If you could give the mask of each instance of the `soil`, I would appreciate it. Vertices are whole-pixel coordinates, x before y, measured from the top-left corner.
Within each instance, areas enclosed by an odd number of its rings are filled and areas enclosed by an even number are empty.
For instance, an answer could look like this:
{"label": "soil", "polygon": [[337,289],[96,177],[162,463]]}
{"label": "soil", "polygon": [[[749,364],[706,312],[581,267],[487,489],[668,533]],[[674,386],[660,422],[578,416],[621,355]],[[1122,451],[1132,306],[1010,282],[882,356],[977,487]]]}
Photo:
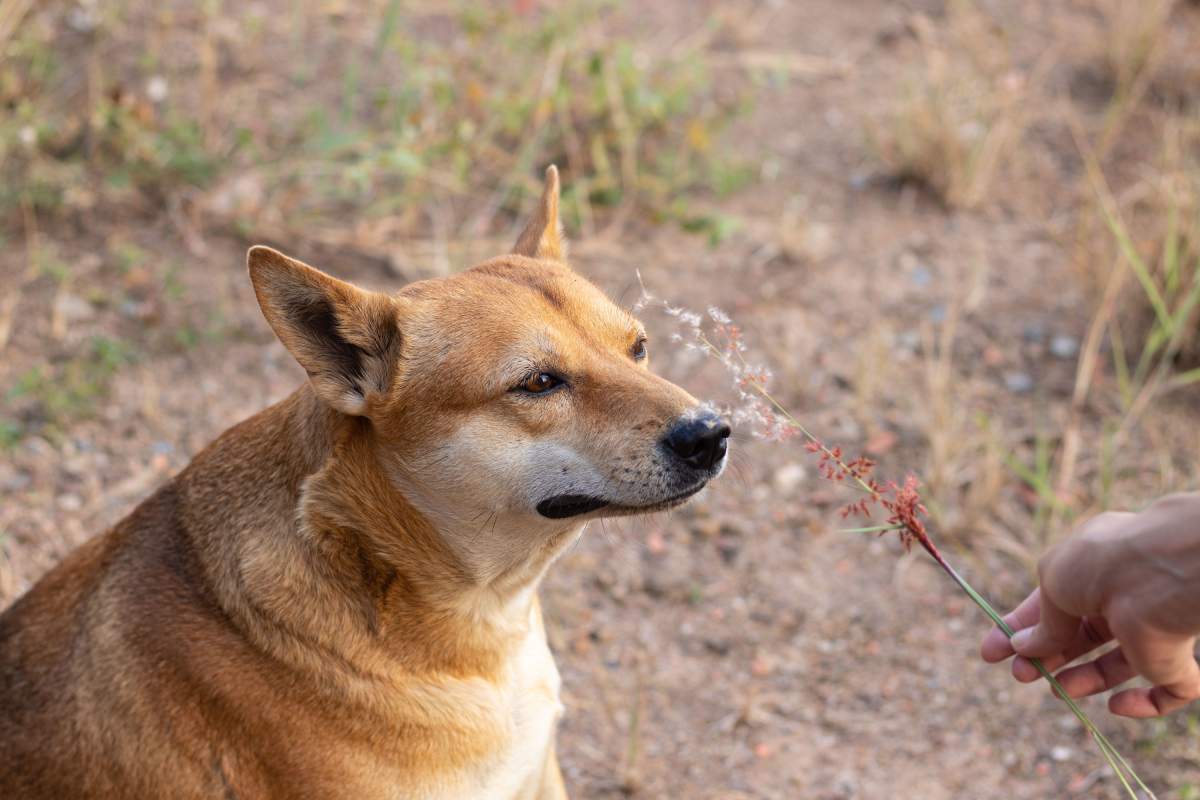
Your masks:
{"label": "soil", "polygon": [[[712,206],[743,221],[737,233],[716,245],[651,221],[633,219],[616,234],[572,242],[573,265],[628,305],[636,299],[635,269],[655,294],[698,311],[717,303],[743,327],[753,357],[771,366],[779,397],[821,435],[852,450],[871,449],[887,476],[938,469],[947,474],[937,516],[952,529],[951,558],[1002,604],[1011,604],[1032,586],[1028,564],[1004,541],[1035,549],[1036,496],[1002,463],[996,487],[971,517],[962,509],[982,480],[989,441],[1025,460],[1041,435],[1074,424],[1083,432],[1082,464],[1095,465],[1111,403],[1099,400],[1072,414],[1077,363],[1052,340],[1084,340],[1093,307],[1075,272],[1068,209],[1077,203],[1082,166],[1057,109],[1086,75],[1097,16],[1088,3],[981,2],[1012,43],[1013,70],[1027,77],[1048,47],[1059,47],[1022,149],[977,209],[947,210],[920,187],[889,182],[873,155],[865,125],[894,102],[898,77],[922,66],[913,20],[945,21],[940,3],[812,0],[802,3],[655,3],[653,24],[689,30],[703,12],[756,15],[744,39],[714,44],[733,59],[765,53],[804,57],[833,67],[775,75],[734,134],[763,169],[762,181]],[[905,555],[897,542],[838,532],[841,489],[822,482],[797,442],[767,443],[738,430],[727,475],[685,508],[669,515],[593,526],[552,571],[542,592],[550,638],[564,679],[565,714],[558,754],[575,797],[992,799],[1124,797],[1085,732],[1044,686],[1023,686],[976,656],[984,618],[920,553]],[[89,410],[51,431],[32,430],[0,457],[0,605],[13,601],[70,549],[119,519],[217,433],[292,391],[304,377],[262,320],[245,275],[244,252],[256,233],[181,224],[170,213],[147,210],[42,221],[37,231],[74,270],[68,286],[27,274],[21,232],[0,253],[0,301],[13,292],[15,324],[0,356],[0,385],[10,386],[33,368],[84,354],[96,335],[137,342],[138,357],[122,361]],[[1135,508],[1166,490],[1195,487],[1200,411],[1194,393],[1160,405],[1132,433],[1110,502]],[[1083,705],[1162,797],[1193,797],[1200,780],[1196,714],[1139,724],[1110,717],[1095,698]],[[670,343],[671,320],[651,313],[654,368],[700,395],[729,401],[728,375]],[[342,277],[374,288],[395,289],[421,272],[299,241],[285,249]],[[947,316],[956,318],[944,418],[930,373]],[[944,424],[984,443],[938,462],[929,434]],[[124,270],[105,254],[117,234],[146,253],[145,266]],[[1085,125],[1095,124],[1104,108],[1076,98]],[[1200,13],[1190,6],[1176,12],[1193,33],[1200,29]],[[1082,514],[1099,501],[1082,489],[1072,501]],[[483,241],[458,266],[499,245]],[[974,423],[980,413],[991,419],[988,437]],[[1111,391],[1113,378],[1101,370],[1099,391]]]}

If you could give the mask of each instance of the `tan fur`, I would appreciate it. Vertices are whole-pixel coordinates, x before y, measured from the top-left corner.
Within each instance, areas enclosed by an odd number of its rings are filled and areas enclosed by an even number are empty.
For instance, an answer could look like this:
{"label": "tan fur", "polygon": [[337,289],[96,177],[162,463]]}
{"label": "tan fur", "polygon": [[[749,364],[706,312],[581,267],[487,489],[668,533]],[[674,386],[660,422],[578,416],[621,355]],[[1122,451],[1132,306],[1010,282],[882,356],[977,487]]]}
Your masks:
{"label": "tan fur", "polygon": [[[546,643],[535,590],[547,567],[595,516],[658,508],[676,502],[682,483],[659,453],[664,430],[697,402],[629,356],[642,329],[561,261],[557,173],[551,169],[542,203],[513,253],[444,280],[413,284],[394,296],[365,292],[264,247],[249,252],[250,277],[266,318],[311,380],[287,399],[229,430],[113,529],[76,550],[0,617],[0,798],[566,798],[553,747],[560,682]],[[533,510],[539,498],[579,485],[604,491],[611,507],[577,517],[550,520]],[[550,362],[570,379],[570,389],[535,397],[513,389],[526,369]]]}

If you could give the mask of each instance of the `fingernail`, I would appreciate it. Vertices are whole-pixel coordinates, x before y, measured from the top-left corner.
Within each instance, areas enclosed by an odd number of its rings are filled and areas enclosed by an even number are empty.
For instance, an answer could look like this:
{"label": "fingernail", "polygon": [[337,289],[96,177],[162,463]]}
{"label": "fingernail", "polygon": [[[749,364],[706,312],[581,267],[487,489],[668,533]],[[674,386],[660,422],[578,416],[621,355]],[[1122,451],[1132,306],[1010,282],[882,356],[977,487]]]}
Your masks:
{"label": "fingernail", "polygon": [[1027,628],[1016,632],[1011,639],[1011,643],[1014,648],[1015,649],[1019,650],[1031,641],[1033,633],[1033,628]]}

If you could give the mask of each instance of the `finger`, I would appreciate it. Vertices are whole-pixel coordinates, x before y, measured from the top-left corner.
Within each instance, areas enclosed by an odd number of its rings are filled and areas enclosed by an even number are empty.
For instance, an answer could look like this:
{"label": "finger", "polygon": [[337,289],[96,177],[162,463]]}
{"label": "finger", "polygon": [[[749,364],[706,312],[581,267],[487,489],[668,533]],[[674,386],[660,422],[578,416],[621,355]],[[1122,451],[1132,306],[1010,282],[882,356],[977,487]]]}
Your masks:
{"label": "finger", "polygon": [[1150,690],[1150,699],[1157,709],[1160,715],[1170,714],[1200,699],[1200,690],[1193,688],[1183,695],[1178,694],[1174,691],[1162,686],[1156,686]]}
{"label": "finger", "polygon": [[1108,706],[1111,713],[1121,716],[1136,718],[1152,718],[1169,714],[1188,705],[1194,701],[1172,695],[1161,687],[1128,689],[1114,694],[1109,700]]}
{"label": "finger", "polygon": [[[1042,677],[1040,672],[1034,665],[1032,661],[1022,656],[1016,656],[1013,660],[1011,671],[1014,678],[1020,682],[1025,683],[1031,683],[1036,681]],[[1046,667],[1052,671],[1054,667]]]}
{"label": "finger", "polygon": [[[1014,654],[1009,638],[999,627],[993,627],[984,638],[981,647],[981,657],[986,661],[993,663],[1005,660]],[[1016,631],[1035,625],[1038,620],[1039,604],[1039,591],[1035,589],[1014,611],[1003,617],[1004,621]]]}
{"label": "finger", "polygon": [[1073,698],[1080,698],[1096,694],[1118,686],[1137,676],[1137,671],[1128,661],[1122,649],[1117,648],[1092,661],[1062,671],[1056,677],[1067,694]]}
{"label": "finger", "polygon": [[[1085,617],[1080,623],[1075,639],[1064,652],[1041,659],[1044,667],[1052,673],[1110,641],[1114,638],[1104,617]],[[1017,680],[1029,684],[1041,678],[1041,674],[1029,659],[1019,656],[1013,660],[1012,673]]]}
{"label": "finger", "polygon": [[1116,693],[1109,698],[1108,705],[1109,711],[1116,715],[1141,719],[1159,716],[1158,708],[1151,698],[1151,689],[1145,688],[1133,688]]}
{"label": "finger", "polygon": [[1017,631],[1012,640],[1012,647],[1019,654],[1028,658],[1042,658],[1064,653],[1072,643],[1079,629],[1081,619],[1059,608],[1044,591],[1039,591],[1040,600],[1038,622],[1034,627]]}
{"label": "finger", "polygon": [[[1145,679],[1155,686],[1144,696],[1156,709],[1154,716],[1169,713],[1200,698],[1200,666],[1194,653],[1196,637],[1181,637],[1134,624],[1127,633],[1123,630],[1117,631],[1128,661]],[[1121,702],[1135,703],[1133,699]],[[1139,701],[1137,707],[1144,710]]]}

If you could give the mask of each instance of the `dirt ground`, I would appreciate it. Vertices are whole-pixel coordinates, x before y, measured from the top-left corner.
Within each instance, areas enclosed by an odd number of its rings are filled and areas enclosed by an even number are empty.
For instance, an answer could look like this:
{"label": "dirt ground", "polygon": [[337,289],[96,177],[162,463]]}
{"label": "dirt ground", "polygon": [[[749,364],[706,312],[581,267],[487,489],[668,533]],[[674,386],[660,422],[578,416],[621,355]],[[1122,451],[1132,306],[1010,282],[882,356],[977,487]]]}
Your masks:
{"label": "dirt ground", "polygon": [[[1096,399],[1072,406],[1078,344],[1086,339],[1094,306],[1077,276],[1073,221],[1083,168],[1059,107],[1069,101],[1085,131],[1094,131],[1106,108],[1088,98],[1089,42],[1098,24],[1093,4],[1002,1],[976,4],[1003,32],[1014,76],[1037,84],[1025,100],[1031,115],[1018,152],[973,208],[947,208],[926,191],[886,175],[871,144],[870,123],[897,101],[899,76],[922,68],[921,25],[943,26],[947,12],[941,3],[809,0],[801,3],[663,3],[645,7],[646,24],[691,30],[703,13],[752,17],[741,38],[712,45],[722,59],[777,57],[783,65],[763,77],[753,109],[732,130],[740,154],[760,167],[758,181],[712,206],[740,221],[737,230],[717,243],[635,216],[607,234],[573,240],[573,265],[628,305],[637,299],[636,271],[655,294],[698,311],[717,303],[743,326],[753,356],[772,367],[777,395],[826,439],[878,456],[883,474],[934,477],[935,515],[962,570],[1004,605],[1030,588],[1029,560],[1051,515],[1007,461],[1030,462],[1043,438],[1079,431],[1081,473],[1097,474],[1114,378],[1101,369]],[[904,555],[896,542],[837,532],[842,493],[822,481],[797,443],[766,443],[738,430],[732,470],[690,505],[667,516],[593,526],[553,570],[542,593],[567,708],[558,746],[568,784],[576,797],[906,799],[1113,798],[1123,795],[1084,731],[1043,686],[1022,686],[976,657],[984,619],[920,554]],[[84,413],[67,415],[49,432],[13,393],[1,397],[24,427],[0,456],[0,604],[10,603],[73,546],[119,519],[217,433],[292,391],[304,375],[273,337],[257,309],[244,269],[244,248],[262,238],[346,279],[388,290],[440,269],[415,243],[408,259],[374,258],[311,240],[281,241],[249,224],[236,231],[203,218],[183,224],[169,206],[116,215],[97,207],[84,214],[17,220],[0,248],[0,300],[13,322],[0,356],[0,386],[13,387],[38,367],[84,359],[113,365]],[[1108,501],[1135,508],[1167,490],[1194,488],[1200,441],[1200,404],[1193,389],[1156,404],[1125,438]],[[1167,721],[1133,723],[1109,717],[1100,698],[1084,705],[1163,799],[1200,797],[1200,715],[1183,713]],[[649,312],[655,368],[698,395],[729,402],[728,376],[670,343],[671,320]],[[72,272],[68,283],[28,274],[30,238],[51,243]],[[1082,478],[1059,528],[1103,501]],[[455,269],[504,245],[482,238],[450,254]],[[1182,3],[1171,36],[1200,33],[1200,9]],[[136,356],[93,351],[98,338],[136,344]],[[1184,48],[1172,68],[1200,73],[1200,50]],[[136,244],[136,264],[120,264],[113,240]],[[1180,107],[1200,109],[1200,84],[1192,84]]]}

